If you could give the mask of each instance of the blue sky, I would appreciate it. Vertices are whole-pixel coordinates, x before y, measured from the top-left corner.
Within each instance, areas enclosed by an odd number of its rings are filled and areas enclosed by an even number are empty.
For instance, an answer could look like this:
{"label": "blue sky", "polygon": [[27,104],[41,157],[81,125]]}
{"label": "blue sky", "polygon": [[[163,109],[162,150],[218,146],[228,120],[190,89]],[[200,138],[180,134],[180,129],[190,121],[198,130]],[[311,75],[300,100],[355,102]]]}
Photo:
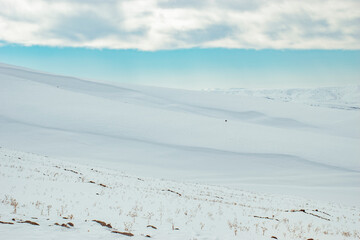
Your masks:
{"label": "blue sky", "polygon": [[180,88],[193,89],[241,87],[307,87],[349,85],[360,84],[360,51],[328,50],[252,50],[215,48],[211,49],[192,49],[151,51],[102,49],[43,47],[34,46],[30,47],[7,45],[0,48],[0,62],[12,64],[49,72],[91,79]]}
{"label": "blue sky", "polygon": [[31,1],[15,0],[0,0],[0,62],[12,64],[44,71],[92,79],[191,89],[242,87],[303,87],[359,84],[360,78],[360,1],[356,0],[294,0],[290,1],[276,0],[269,1],[263,0],[118,0],[99,1],[95,0],[35,0]]}

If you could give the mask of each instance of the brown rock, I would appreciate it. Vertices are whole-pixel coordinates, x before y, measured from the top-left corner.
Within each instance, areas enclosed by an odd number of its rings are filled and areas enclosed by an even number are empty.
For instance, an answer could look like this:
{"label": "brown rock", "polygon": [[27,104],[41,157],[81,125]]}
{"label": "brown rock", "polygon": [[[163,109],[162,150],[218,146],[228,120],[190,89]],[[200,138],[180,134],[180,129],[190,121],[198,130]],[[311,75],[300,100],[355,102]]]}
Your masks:
{"label": "brown rock", "polygon": [[156,229],[158,228],[152,225],[148,225],[147,227],[149,228],[150,227],[154,229]]}
{"label": "brown rock", "polygon": [[27,223],[33,225],[40,225],[38,223],[28,220],[19,222],[20,223]]}
{"label": "brown rock", "polygon": [[112,228],[111,224],[109,224],[111,223],[107,224],[105,222],[98,220],[94,220],[92,221],[96,222],[105,227]]}
{"label": "brown rock", "polygon": [[1,224],[15,224],[11,222],[6,222],[0,221]]}
{"label": "brown rock", "polygon": [[133,233],[127,232],[113,231],[111,232],[113,233],[122,234],[123,235],[130,236],[130,237],[135,235],[131,234]]}

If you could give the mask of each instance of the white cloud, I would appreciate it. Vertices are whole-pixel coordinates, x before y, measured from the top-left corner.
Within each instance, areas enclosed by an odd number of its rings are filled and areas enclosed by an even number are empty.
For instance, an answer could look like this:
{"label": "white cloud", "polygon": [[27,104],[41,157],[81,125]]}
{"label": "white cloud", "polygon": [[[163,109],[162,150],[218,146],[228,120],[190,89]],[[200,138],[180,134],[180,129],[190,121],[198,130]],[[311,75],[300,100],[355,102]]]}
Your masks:
{"label": "white cloud", "polygon": [[356,0],[295,0],[291,1],[277,0],[270,1],[260,0],[210,0],[206,1],[192,0],[86,0],[0,0],[0,42],[26,45],[67,46],[80,47],[151,50],[202,47],[249,48],[261,49],[265,48],[284,49],[360,49],[360,2]]}

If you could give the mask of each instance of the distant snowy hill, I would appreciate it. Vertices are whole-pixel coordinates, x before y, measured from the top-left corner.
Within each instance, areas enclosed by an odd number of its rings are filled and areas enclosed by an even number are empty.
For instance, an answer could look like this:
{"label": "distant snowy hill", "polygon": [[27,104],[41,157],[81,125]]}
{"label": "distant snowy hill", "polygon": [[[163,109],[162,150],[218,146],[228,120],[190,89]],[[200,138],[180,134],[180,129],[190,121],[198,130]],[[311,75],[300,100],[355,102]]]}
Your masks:
{"label": "distant snowy hill", "polygon": [[251,96],[262,97],[275,100],[280,100],[286,102],[304,103],[312,106],[316,106],[352,110],[360,110],[360,84],[355,86],[337,87],[328,87],[308,89],[294,88],[296,89],[245,89],[241,88],[221,89],[208,89],[205,91],[211,91],[221,93],[238,95],[243,96]]}

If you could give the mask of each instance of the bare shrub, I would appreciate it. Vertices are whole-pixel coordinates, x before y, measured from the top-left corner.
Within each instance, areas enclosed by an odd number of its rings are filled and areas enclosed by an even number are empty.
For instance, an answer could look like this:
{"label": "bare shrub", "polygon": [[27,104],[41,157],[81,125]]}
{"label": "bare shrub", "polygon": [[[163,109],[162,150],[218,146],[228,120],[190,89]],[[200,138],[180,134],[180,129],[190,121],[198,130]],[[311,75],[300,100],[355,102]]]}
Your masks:
{"label": "bare shrub", "polygon": [[15,207],[14,208],[14,212],[12,213],[16,214],[17,213],[17,209],[18,203],[16,200],[17,199],[11,198],[11,206]]}

